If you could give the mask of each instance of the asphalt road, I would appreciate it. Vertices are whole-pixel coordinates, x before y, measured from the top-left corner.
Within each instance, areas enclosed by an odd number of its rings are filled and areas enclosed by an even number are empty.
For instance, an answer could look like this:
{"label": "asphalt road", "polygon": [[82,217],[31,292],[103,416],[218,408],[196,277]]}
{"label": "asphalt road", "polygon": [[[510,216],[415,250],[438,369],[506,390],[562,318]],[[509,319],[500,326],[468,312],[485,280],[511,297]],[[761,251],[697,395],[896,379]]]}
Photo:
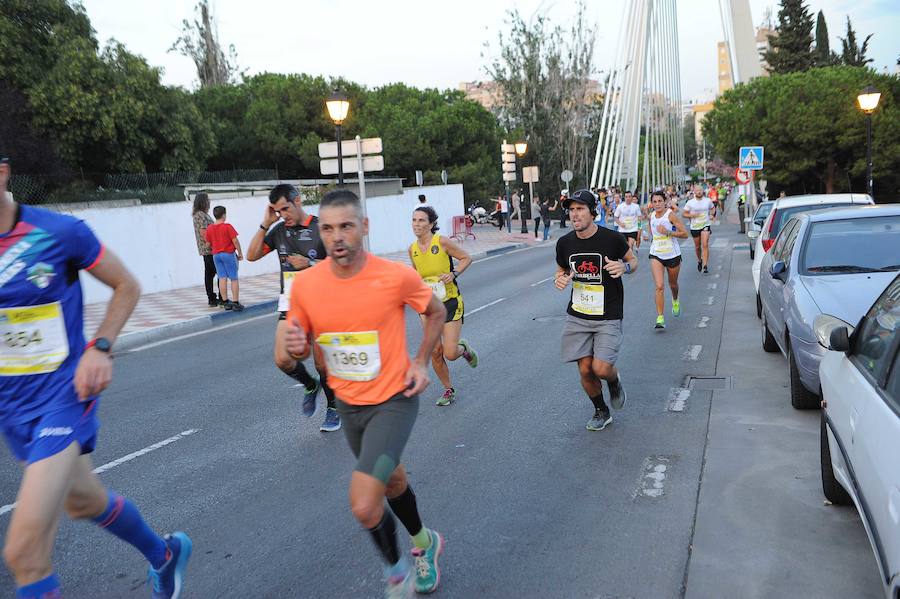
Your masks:
{"label": "asphalt road", "polygon": [[[681,275],[683,315],[662,332],[653,331],[653,292],[645,248],[638,273],[626,279],[625,342],[618,362],[630,401],[605,432],[587,432],[584,427],[592,412],[573,365],[560,363],[559,336],[567,298],[548,281],[554,270],[552,244],[479,260],[460,280],[468,312],[463,333],[480,352],[481,365],[474,371],[461,362],[450,365],[459,399],[452,407],[436,408],[437,380],[423,396],[418,421],[404,457],[425,523],[447,536],[440,597],[681,597],[684,593],[709,423],[711,391],[694,391],[689,411],[669,412],[673,392],[690,376],[715,374],[731,261],[731,234],[727,247],[714,247],[709,276],[696,273],[690,249]],[[376,549],[349,512],[346,496],[353,460],[341,433],[320,434],[321,410],[310,420],[300,415],[298,390],[271,362],[274,316],[261,317],[224,329],[139,349],[117,357],[115,379],[99,406],[103,426],[94,463],[105,464],[168,440],[172,441],[102,472],[103,483],[136,501],[151,525],[161,531],[186,530],[196,546],[186,585],[185,597],[377,597],[384,591]],[[55,562],[68,598],[147,596],[141,555],[90,524],[65,522],[60,531]],[[20,474],[4,446],[0,451],[0,505],[12,503]],[[408,344],[416,348],[420,337],[418,318],[408,318]],[[13,582],[0,567],[0,597],[12,596]],[[10,516],[0,514],[0,533],[5,533]]]}

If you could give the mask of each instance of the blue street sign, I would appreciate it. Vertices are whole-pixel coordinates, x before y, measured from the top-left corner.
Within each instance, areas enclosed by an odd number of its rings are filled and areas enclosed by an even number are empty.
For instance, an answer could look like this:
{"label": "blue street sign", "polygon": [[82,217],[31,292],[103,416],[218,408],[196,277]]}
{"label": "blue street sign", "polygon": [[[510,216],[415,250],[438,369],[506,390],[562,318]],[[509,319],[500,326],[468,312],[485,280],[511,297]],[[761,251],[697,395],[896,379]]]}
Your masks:
{"label": "blue street sign", "polygon": [[741,147],[739,153],[739,168],[746,170],[763,170],[764,154],[764,150],[763,146],[749,146],[747,147]]}

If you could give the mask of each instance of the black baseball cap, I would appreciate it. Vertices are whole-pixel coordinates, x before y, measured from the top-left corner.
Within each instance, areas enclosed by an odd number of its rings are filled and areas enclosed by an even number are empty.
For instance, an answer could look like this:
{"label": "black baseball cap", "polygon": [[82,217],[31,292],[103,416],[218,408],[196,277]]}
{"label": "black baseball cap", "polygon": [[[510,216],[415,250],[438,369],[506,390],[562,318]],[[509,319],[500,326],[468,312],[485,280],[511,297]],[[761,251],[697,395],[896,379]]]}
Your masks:
{"label": "black baseball cap", "polygon": [[597,198],[592,192],[586,189],[582,189],[575,192],[570,196],[564,200],[562,204],[564,208],[568,210],[572,202],[576,202],[580,203],[588,207],[592,214],[596,214]]}

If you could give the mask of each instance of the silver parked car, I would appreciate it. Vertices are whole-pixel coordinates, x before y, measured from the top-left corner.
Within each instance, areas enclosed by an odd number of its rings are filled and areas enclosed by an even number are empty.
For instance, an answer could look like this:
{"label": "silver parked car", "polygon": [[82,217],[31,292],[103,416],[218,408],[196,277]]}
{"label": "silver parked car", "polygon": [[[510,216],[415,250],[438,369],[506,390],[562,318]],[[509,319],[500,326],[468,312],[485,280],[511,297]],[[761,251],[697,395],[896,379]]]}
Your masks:
{"label": "silver parked car", "polygon": [[858,206],[799,213],[787,221],[762,263],[759,289],[762,311],[762,343],[764,350],[771,352],[781,351],[789,360],[791,404],[797,409],[817,408],[820,402],[819,364],[825,352],[814,331],[814,320],[823,312],[848,323],[856,323],[900,270],[900,205]]}
{"label": "silver parked car", "polygon": [[897,276],[854,329],[830,315],[820,315],[816,328],[821,343],[830,349],[821,363],[820,370],[823,403],[820,444],[822,485],[825,497],[834,504],[844,505],[854,503],[862,520],[876,559],[887,599],[900,598],[900,322],[900,276]]}

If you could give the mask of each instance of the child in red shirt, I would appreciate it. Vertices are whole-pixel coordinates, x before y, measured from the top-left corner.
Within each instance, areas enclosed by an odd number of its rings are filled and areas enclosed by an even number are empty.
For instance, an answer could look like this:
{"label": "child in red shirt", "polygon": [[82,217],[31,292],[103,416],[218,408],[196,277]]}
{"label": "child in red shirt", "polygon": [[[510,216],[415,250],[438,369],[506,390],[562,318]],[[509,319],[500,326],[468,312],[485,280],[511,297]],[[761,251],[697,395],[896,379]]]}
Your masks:
{"label": "child in red shirt", "polygon": [[[213,257],[219,281],[220,297],[224,298],[224,309],[241,311],[244,307],[239,301],[238,261],[243,259],[240,243],[237,238],[238,234],[232,225],[225,222],[226,216],[226,210],[224,206],[216,206],[213,210],[213,214],[216,219],[215,223],[207,227],[205,234],[206,239],[212,247]],[[228,299],[228,280],[231,284],[231,289],[234,300],[233,302]]]}

